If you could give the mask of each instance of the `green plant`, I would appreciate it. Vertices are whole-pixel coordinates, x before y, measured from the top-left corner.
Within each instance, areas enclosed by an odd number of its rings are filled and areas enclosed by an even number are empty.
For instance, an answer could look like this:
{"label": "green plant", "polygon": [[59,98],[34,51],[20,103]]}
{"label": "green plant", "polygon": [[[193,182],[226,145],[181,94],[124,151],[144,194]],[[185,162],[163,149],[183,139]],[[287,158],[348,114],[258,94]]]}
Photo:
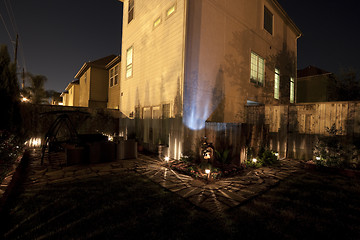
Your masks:
{"label": "green plant", "polygon": [[215,150],[215,157],[218,162],[222,164],[228,164],[231,159],[229,156],[230,150],[231,149],[226,149],[222,151],[219,151]]}
{"label": "green plant", "polygon": [[262,155],[259,155],[259,160],[262,164],[262,165],[266,166],[274,164],[279,161],[278,160],[278,159],[274,152],[273,152],[270,150],[267,149],[262,152]]}
{"label": "green plant", "polygon": [[314,161],[317,165],[324,166],[334,167],[353,168],[357,168],[359,164],[358,161],[358,156],[359,150],[354,143],[356,144],[356,139],[346,138],[341,136],[342,132],[342,128],[337,129],[334,123],[330,128],[326,127],[326,130],[329,136],[323,136],[319,137],[317,141],[313,150],[313,153],[315,157]]}

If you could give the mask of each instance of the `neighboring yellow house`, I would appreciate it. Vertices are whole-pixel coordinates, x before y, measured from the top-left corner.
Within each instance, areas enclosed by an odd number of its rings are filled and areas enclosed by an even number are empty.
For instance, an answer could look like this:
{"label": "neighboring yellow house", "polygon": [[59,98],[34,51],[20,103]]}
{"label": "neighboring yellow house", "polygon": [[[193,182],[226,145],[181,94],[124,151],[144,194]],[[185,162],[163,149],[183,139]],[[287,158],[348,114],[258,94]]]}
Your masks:
{"label": "neighboring yellow house", "polygon": [[106,65],[106,69],[108,70],[109,86],[108,93],[108,97],[107,108],[115,109],[119,109],[120,105],[120,64],[121,64],[120,60],[120,56],[116,56],[111,62]]}
{"label": "neighboring yellow house", "polygon": [[[120,90],[120,110],[129,117],[139,117],[145,119],[151,119],[181,117],[185,128],[193,130],[203,130],[206,121],[227,122],[245,122],[245,106],[249,104],[294,103],[296,98],[295,94],[297,61],[297,40],[301,35],[300,31],[276,0],[247,0],[229,1],[207,0],[119,0],[123,3],[123,25],[122,56]],[[145,127],[144,141],[154,134],[152,129]]]}
{"label": "neighboring yellow house", "polygon": [[105,67],[117,56],[112,55],[93,61],[84,63],[84,64],[75,76],[75,79],[79,80],[80,85],[79,106],[83,107],[102,108],[106,108],[108,100],[109,78],[108,71]]}
{"label": "neighboring yellow house", "polygon": [[68,84],[68,85],[65,90],[69,93],[67,95],[68,101],[68,105],[66,106],[79,106],[80,88],[79,84],[79,80],[75,80]]}

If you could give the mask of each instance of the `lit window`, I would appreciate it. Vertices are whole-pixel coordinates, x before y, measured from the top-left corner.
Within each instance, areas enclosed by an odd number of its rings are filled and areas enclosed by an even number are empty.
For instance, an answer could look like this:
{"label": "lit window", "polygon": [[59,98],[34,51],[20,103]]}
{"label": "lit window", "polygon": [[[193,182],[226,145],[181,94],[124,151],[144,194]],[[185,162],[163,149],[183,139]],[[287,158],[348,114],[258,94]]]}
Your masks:
{"label": "lit window", "polygon": [[176,10],[176,5],[174,5],[168,9],[166,13],[167,18],[168,17],[172,15]]}
{"label": "lit window", "polygon": [[158,18],[154,21],[153,26],[155,28],[160,25],[161,21],[161,17]]}
{"label": "lit window", "polygon": [[273,33],[273,15],[265,6],[264,8],[264,29],[272,35]]}
{"label": "lit window", "polygon": [[275,67],[275,71],[274,86],[274,97],[275,99],[279,99],[279,95],[280,79],[280,70],[276,68]]}
{"label": "lit window", "polygon": [[133,72],[133,47],[131,47],[127,50],[126,67],[126,78],[130,78],[132,76]]}
{"label": "lit window", "polygon": [[134,0],[129,0],[128,13],[128,23],[129,23],[133,20],[134,16]]}
{"label": "lit window", "polygon": [[295,89],[294,78],[291,77],[290,80],[290,103],[294,103],[295,95]]}
{"label": "lit window", "polygon": [[256,54],[252,52],[251,55],[251,72],[250,81],[257,84],[261,86],[263,86],[264,82],[265,72],[265,62],[263,58]]}

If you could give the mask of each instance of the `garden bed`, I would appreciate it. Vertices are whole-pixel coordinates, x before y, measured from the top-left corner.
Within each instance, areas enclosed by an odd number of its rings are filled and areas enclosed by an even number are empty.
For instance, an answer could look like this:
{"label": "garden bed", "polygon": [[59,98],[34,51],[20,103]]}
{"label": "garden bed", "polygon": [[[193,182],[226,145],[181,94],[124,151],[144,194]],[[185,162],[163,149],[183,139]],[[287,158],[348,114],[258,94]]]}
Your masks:
{"label": "garden bed", "polygon": [[[188,175],[196,179],[203,180],[217,180],[223,178],[231,177],[237,175],[246,173],[246,165],[237,166],[232,164],[230,165],[220,166],[216,165],[212,166],[208,164],[197,164],[190,162],[179,160],[174,160],[169,163],[170,168],[178,172],[183,174]],[[207,169],[211,170],[209,174],[204,171]]]}
{"label": "garden bed", "polygon": [[354,177],[360,177],[360,170],[344,168],[334,167],[327,166],[321,165],[316,164],[314,161],[310,160],[305,163],[305,168],[311,170],[321,171],[331,173],[340,174],[345,176]]}

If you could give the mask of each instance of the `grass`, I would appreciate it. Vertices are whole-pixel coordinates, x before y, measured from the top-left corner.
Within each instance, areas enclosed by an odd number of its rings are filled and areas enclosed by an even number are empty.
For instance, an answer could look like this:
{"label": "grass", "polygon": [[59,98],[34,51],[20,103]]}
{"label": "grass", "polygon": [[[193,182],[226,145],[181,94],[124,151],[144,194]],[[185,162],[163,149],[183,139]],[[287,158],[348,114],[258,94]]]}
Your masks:
{"label": "grass", "polygon": [[223,216],[219,217],[195,207],[190,203],[147,179],[132,172],[126,172],[113,175],[89,178],[77,181],[58,184],[53,184],[38,188],[25,189],[7,209],[6,213],[2,216],[6,222],[3,232],[7,233],[4,239],[201,239],[308,239],[360,239],[360,179],[352,178],[321,172],[308,172],[288,179],[269,191],[241,206],[230,209]]}

